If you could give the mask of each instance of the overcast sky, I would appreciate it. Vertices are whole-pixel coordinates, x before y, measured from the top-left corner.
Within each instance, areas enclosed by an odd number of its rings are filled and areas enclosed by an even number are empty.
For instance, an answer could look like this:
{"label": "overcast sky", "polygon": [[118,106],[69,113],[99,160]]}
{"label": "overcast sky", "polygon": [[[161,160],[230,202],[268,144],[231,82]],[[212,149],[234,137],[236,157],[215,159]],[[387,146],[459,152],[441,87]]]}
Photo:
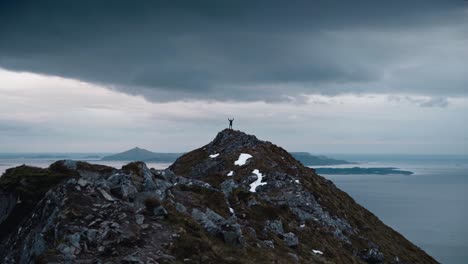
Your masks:
{"label": "overcast sky", "polygon": [[314,153],[383,153],[468,154],[468,1],[460,0],[446,1],[257,1],[86,1],[6,1],[0,3],[0,152],[115,152],[138,146],[155,151],[174,152],[188,151],[209,142],[217,132],[227,126],[227,117],[235,117],[234,127],[280,145],[290,151],[308,151]]}

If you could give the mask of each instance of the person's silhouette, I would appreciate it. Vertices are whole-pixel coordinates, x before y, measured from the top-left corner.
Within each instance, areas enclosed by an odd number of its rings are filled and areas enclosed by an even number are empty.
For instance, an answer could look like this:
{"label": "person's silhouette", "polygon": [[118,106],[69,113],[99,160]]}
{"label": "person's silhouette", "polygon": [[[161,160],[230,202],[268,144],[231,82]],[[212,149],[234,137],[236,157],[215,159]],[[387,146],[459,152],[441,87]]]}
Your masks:
{"label": "person's silhouette", "polygon": [[229,125],[229,129],[232,129],[232,125],[234,120],[234,118],[230,119],[228,117]]}

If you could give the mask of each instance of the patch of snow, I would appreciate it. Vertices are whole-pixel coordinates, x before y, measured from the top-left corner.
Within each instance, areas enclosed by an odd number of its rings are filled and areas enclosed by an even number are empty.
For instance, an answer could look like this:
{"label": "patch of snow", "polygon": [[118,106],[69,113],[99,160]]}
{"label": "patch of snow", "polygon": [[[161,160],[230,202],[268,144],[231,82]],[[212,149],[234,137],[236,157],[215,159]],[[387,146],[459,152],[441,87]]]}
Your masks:
{"label": "patch of snow", "polygon": [[296,183],[300,183],[299,180],[295,180]]}
{"label": "patch of snow", "polygon": [[234,212],[233,208],[229,207],[229,210],[231,214],[234,214]]}
{"label": "patch of snow", "polygon": [[237,161],[234,162],[235,165],[239,165],[240,166],[245,165],[247,160],[253,157],[252,156],[252,155],[245,153],[241,153]]}
{"label": "patch of snow", "polygon": [[315,249],[312,250],[314,254],[318,254],[323,255],[323,252],[318,250],[313,250]]}
{"label": "patch of snow", "polygon": [[262,173],[260,173],[258,169],[255,169],[252,173],[256,175],[257,175],[257,180],[251,183],[250,186],[250,192],[256,192],[256,188],[259,186],[267,184],[266,182],[261,182],[263,177]]}
{"label": "patch of snow", "polygon": [[226,175],[229,176],[233,176],[234,172],[232,171],[231,171]]}
{"label": "patch of snow", "polygon": [[219,153],[215,153],[217,154],[212,154],[208,156],[211,158],[215,158],[219,156]]}
{"label": "patch of snow", "polygon": [[300,227],[300,228],[304,228],[305,226],[305,224],[301,224]]}

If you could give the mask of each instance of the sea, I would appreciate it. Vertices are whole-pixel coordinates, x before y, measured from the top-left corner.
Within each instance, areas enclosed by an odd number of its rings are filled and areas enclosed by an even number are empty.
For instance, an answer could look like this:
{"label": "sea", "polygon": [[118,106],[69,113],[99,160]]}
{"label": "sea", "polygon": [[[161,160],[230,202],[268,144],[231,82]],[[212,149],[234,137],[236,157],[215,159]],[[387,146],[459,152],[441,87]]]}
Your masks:
{"label": "sea", "polygon": [[[360,204],[372,212],[386,224],[405,236],[409,240],[424,250],[438,261],[442,263],[453,264],[468,264],[468,156],[456,155],[376,155],[326,154],[331,157],[360,163],[357,164],[322,167],[344,168],[357,166],[362,167],[393,167],[414,172],[412,175],[321,175],[333,181],[340,189],[346,192]],[[0,175],[8,168],[24,164],[41,167],[46,167],[55,161],[61,159],[75,159],[119,168],[129,162],[123,161],[102,161],[98,158],[107,154],[101,153],[36,154],[22,155],[0,154]],[[162,169],[171,165],[166,163],[151,163],[146,164],[151,168]]]}

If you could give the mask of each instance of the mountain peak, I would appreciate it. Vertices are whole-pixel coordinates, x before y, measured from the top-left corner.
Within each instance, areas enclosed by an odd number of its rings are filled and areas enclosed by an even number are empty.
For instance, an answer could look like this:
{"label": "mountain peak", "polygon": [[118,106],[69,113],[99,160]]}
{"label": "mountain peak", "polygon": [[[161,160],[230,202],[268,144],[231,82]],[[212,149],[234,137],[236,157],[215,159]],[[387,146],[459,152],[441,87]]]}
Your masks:
{"label": "mountain peak", "polygon": [[[254,169],[266,171],[274,170],[280,172],[298,174],[300,169],[309,169],[304,167],[285,150],[267,141],[259,140],[256,136],[247,134],[243,132],[229,129],[226,129],[219,132],[213,140],[208,144],[200,148],[185,154],[178,158],[170,168],[177,174],[184,175],[200,179],[206,175],[221,174],[226,174],[232,171],[237,171],[237,175],[249,176]],[[234,163],[243,155],[247,155],[251,156],[243,166],[239,166]]]}
{"label": "mountain peak", "polygon": [[229,145],[236,145],[237,147],[248,146],[252,147],[257,144],[264,143],[264,141],[258,140],[254,135],[250,135],[238,130],[224,129],[217,134],[213,141],[208,144],[208,147],[229,147]]}
{"label": "mountain peak", "polygon": [[102,158],[102,160],[125,160],[129,161],[136,160],[145,161],[156,155],[156,153],[154,153],[148,150],[137,147],[135,147],[131,149],[120,153],[108,156]]}

